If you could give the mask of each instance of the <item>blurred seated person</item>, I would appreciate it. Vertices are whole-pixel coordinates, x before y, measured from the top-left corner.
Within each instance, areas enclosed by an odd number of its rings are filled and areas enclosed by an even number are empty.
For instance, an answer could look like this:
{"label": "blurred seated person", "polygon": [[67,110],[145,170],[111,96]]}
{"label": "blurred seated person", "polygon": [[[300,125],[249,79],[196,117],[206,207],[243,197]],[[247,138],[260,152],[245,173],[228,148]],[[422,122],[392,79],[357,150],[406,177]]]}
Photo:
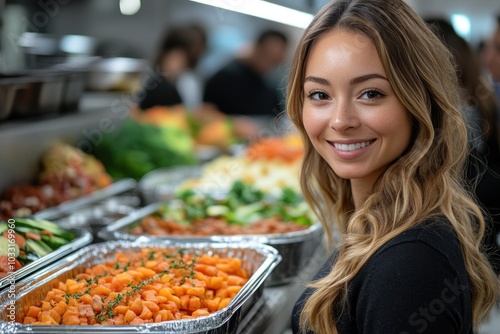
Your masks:
{"label": "blurred seated person", "polygon": [[[488,70],[494,83],[494,88],[496,93],[497,99],[500,103],[500,16],[498,16],[496,20],[496,27],[489,41],[489,46],[487,54],[485,56],[485,63]],[[500,104],[499,102],[498,115],[500,121]]]}
{"label": "blurred seated person", "polygon": [[233,115],[260,116],[276,116],[279,112],[280,94],[278,88],[266,81],[266,76],[285,60],[288,39],[283,33],[273,30],[268,30],[261,33],[257,39],[254,46],[248,55],[233,60],[207,80],[203,98],[205,102],[214,104],[219,110],[226,114]]}
{"label": "blurred seated person", "polygon": [[201,81],[194,72],[197,63],[206,48],[206,37],[203,28],[197,25],[190,25],[174,28],[169,30],[161,41],[158,52],[154,61],[155,75],[151,75],[146,82],[142,98],[139,104],[142,109],[154,106],[170,106],[178,104],[183,104],[187,109],[191,110],[196,108],[202,103],[202,86]]}
{"label": "blurred seated person", "polygon": [[488,82],[481,74],[481,68],[479,60],[467,41],[458,35],[451,24],[447,21],[442,19],[428,19],[427,21],[435,32],[449,49],[455,61],[459,81],[463,90],[464,105],[463,110],[469,129],[469,142],[472,154],[469,160],[468,177],[479,201],[488,214],[489,221],[488,230],[485,234],[484,245],[496,272],[500,274],[500,249],[496,241],[496,236],[500,231],[500,198],[498,194],[500,187],[500,132],[498,124],[497,103],[494,92],[489,88]]}

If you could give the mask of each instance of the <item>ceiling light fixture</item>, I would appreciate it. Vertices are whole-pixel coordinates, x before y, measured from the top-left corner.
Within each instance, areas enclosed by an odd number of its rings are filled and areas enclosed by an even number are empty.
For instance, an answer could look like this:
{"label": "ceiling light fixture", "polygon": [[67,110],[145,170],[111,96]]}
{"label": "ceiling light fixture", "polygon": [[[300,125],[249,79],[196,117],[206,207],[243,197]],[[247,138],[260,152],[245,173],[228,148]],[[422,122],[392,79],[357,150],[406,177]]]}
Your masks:
{"label": "ceiling light fixture", "polygon": [[312,20],[313,16],[312,14],[296,10],[262,0],[190,0],[195,2],[216,7],[221,9],[228,10],[245,14],[272,21],[300,28],[305,29]]}

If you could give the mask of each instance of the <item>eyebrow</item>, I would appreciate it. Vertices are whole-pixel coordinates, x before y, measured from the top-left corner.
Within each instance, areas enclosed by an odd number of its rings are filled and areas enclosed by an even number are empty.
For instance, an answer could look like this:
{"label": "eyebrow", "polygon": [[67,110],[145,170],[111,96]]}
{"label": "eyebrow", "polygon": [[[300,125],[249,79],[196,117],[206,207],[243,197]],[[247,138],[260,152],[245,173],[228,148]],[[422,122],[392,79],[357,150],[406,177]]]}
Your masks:
{"label": "eyebrow", "polygon": [[[385,77],[381,75],[376,73],[371,73],[373,74],[368,74],[351,79],[349,82],[350,85],[355,85],[363,82],[368,80],[377,78],[382,79],[387,81],[389,80]],[[309,81],[317,83],[323,85],[330,85],[330,83],[327,79],[319,77],[313,76],[309,76],[305,78],[304,82],[308,82]]]}

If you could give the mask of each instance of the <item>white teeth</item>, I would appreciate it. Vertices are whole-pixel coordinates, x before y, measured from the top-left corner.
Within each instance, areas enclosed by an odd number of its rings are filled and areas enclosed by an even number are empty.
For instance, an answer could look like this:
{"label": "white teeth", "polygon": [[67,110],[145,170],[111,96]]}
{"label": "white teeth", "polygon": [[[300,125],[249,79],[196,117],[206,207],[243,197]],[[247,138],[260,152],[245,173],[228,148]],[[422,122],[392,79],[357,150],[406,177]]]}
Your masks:
{"label": "white teeth", "polygon": [[355,144],[342,144],[334,143],[334,147],[342,151],[353,151],[358,149],[363,148],[367,146],[372,142],[370,141],[366,141],[368,142],[364,142]]}

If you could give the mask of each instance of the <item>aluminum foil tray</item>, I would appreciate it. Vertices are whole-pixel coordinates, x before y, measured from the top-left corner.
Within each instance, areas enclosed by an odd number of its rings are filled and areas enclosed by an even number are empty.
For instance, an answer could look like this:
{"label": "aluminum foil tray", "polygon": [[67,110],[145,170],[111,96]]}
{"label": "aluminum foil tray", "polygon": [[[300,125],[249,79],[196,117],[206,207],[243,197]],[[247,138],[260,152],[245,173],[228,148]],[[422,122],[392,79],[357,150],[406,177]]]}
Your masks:
{"label": "aluminum foil tray", "polygon": [[77,333],[147,333],[226,334],[236,334],[241,316],[241,306],[254,298],[259,298],[256,293],[262,293],[263,282],[279,262],[281,258],[277,251],[272,247],[255,243],[245,244],[215,243],[189,243],[147,242],[140,238],[135,242],[119,241],[110,241],[88,246],[52,264],[41,271],[23,280],[17,284],[14,300],[16,320],[22,319],[28,310],[30,305],[39,304],[45,297],[48,291],[57,286],[58,280],[66,280],[84,271],[86,267],[112,260],[117,252],[137,252],[141,247],[177,248],[181,247],[186,252],[216,254],[222,257],[236,257],[242,259],[244,269],[251,274],[250,279],[236,295],[227,307],[207,316],[194,319],[175,320],[136,326],[39,326],[25,325],[15,322],[11,322],[9,306],[12,302],[12,294],[7,290],[0,293],[0,333],[36,333],[40,334]]}
{"label": "aluminum foil tray", "polygon": [[11,285],[16,284],[19,280],[32,274],[47,265],[91,243],[93,239],[91,234],[87,229],[69,228],[67,230],[75,235],[75,237],[72,241],[50,253],[30,263],[16,271],[0,279],[0,291]]}
{"label": "aluminum foil tray", "polygon": [[[192,242],[227,242],[231,243],[240,242],[255,242],[270,245],[277,249],[282,257],[282,261],[272,273],[266,282],[266,285],[271,286],[288,283],[296,277],[312,256],[316,248],[323,241],[323,230],[320,223],[316,223],[307,229],[302,231],[291,232],[283,234],[243,235],[226,236],[218,235],[205,237],[167,236],[159,236],[145,235],[140,237],[151,242],[167,241],[176,242],[188,240]],[[163,203],[153,203],[132,213],[128,216],[118,220],[102,229],[98,234],[101,239],[108,240],[126,240],[131,241],[136,240],[139,236],[128,233],[130,227],[140,219],[159,210]]]}
{"label": "aluminum foil tray", "polygon": [[53,219],[62,217],[72,213],[75,210],[106,199],[113,196],[135,189],[137,182],[132,179],[123,179],[113,183],[105,188],[97,190],[90,194],[71,200],[62,203],[57,206],[40,211],[34,214],[33,217],[43,219]]}

